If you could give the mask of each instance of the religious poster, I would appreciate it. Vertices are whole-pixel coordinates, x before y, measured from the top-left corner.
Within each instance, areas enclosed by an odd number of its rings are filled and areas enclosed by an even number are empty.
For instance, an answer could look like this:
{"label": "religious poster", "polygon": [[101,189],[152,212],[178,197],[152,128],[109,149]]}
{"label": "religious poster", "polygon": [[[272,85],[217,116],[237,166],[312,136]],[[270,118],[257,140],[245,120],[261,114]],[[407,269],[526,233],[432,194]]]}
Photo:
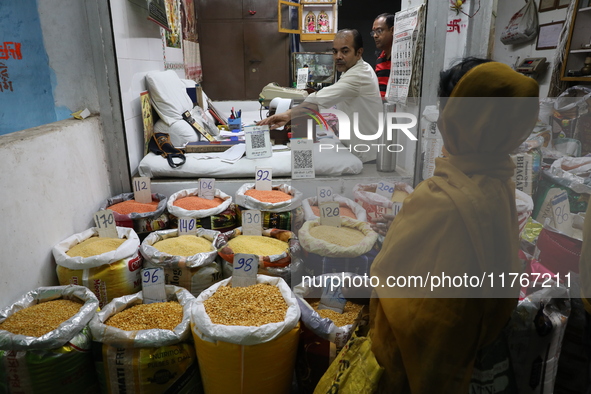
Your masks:
{"label": "religious poster", "polygon": [[406,104],[408,97],[418,97],[420,93],[420,81],[422,62],[422,47],[424,39],[424,4],[420,6],[397,12],[395,15],[394,32],[391,62],[391,71],[386,96],[389,102],[402,104]]}

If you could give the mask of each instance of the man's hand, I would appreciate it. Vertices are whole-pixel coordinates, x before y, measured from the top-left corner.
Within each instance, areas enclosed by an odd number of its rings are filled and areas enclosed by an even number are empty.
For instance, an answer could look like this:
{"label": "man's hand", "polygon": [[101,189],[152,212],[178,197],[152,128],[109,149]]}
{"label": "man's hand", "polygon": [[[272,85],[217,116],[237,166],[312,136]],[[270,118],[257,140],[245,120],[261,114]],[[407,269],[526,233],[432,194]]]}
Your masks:
{"label": "man's hand", "polygon": [[383,216],[375,221],[370,223],[370,226],[374,231],[383,236],[385,236],[395,216],[391,214],[384,214]]}
{"label": "man's hand", "polygon": [[291,117],[290,114],[290,110],[282,113],[273,115],[264,119],[257,123],[258,126],[264,125],[268,125],[270,129],[275,129],[283,126],[288,123]]}

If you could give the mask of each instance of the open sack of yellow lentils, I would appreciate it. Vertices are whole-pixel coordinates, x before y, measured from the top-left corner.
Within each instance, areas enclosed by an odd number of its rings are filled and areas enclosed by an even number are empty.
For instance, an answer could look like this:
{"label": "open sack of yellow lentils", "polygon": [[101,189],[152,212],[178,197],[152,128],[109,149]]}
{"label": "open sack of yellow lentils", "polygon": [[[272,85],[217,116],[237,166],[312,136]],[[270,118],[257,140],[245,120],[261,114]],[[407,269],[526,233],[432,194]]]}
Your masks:
{"label": "open sack of yellow lentils", "polygon": [[286,184],[282,184],[272,187],[272,190],[257,190],[254,183],[244,183],[237,191],[235,197],[235,201],[240,211],[246,209],[261,210],[263,228],[274,228],[288,230],[294,228],[298,228],[303,220],[303,211],[301,207],[303,194],[292,186]]}
{"label": "open sack of yellow lentils", "polygon": [[201,387],[200,379],[194,347],[190,339],[190,305],[194,297],[185,289],[175,286],[165,286],[167,302],[144,304],[142,292],[114,299],[95,315],[89,325],[94,340],[100,348],[95,351],[95,363],[102,392],[155,393],[171,392],[177,393],[192,392]]}
{"label": "open sack of yellow lentils", "polygon": [[341,217],[341,227],[321,225],[318,219],[305,222],[298,234],[303,256],[303,272],[309,275],[318,275],[331,272],[349,272],[360,274],[369,273],[369,269],[378,252],[375,246],[379,234],[372,230],[368,223],[345,217]]}
{"label": "open sack of yellow lentils", "polygon": [[298,269],[296,259],[292,257],[299,252],[299,244],[297,239],[291,231],[272,228],[263,230],[261,236],[257,236],[243,235],[241,227],[223,234],[227,241],[219,248],[218,252],[223,260],[223,266],[224,276],[228,277],[232,275],[234,254],[238,253],[253,254],[259,256],[259,274],[282,277],[290,286],[292,273]]}
{"label": "open sack of yellow lentils", "polygon": [[185,189],[171,195],[167,203],[167,209],[171,216],[171,219],[175,227],[179,217],[195,218],[197,227],[225,232],[236,228],[239,224],[238,216],[231,197],[218,189],[215,190],[214,198],[210,200],[203,197],[199,196],[199,189]]}
{"label": "open sack of yellow lentils", "polygon": [[240,393],[244,394],[273,393],[289,393],[292,381],[299,335],[300,308],[288,285],[281,278],[258,275],[256,285],[245,287],[232,287],[230,278],[217,283],[201,293],[193,303],[191,316],[192,330],[205,392],[211,394]]}
{"label": "open sack of yellow lentils", "polygon": [[134,293],[141,290],[141,277],[142,259],[139,253],[140,240],[133,228],[117,227],[118,238],[99,237],[96,228],[91,228],[83,232],[71,236],[54,246],[53,253],[57,266],[56,270],[60,285],[75,284],[90,288],[98,298],[100,307],[104,306],[114,298]]}
{"label": "open sack of yellow lentils", "polygon": [[195,296],[211,285],[222,279],[222,268],[218,261],[218,249],[224,241],[220,233],[216,231],[199,228],[196,235],[184,235],[178,236],[178,230],[164,230],[151,233],[141,244],[140,251],[144,259],[144,268],[163,268],[165,276],[165,283],[182,287],[188,290]]}
{"label": "open sack of yellow lentils", "polygon": [[98,308],[98,300],[90,290],[81,286],[41,287],[27,293],[14,303],[0,311],[0,393],[84,393],[99,390],[91,352],[92,339],[87,325]]}

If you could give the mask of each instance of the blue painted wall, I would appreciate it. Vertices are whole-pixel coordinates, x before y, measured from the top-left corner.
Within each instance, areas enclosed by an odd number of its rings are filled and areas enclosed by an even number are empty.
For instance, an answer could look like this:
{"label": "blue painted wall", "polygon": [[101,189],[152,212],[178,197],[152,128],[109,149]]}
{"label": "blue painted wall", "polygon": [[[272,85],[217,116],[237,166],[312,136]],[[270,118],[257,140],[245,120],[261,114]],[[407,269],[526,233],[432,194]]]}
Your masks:
{"label": "blue painted wall", "polygon": [[49,60],[44,46],[41,25],[36,0],[3,1],[0,4],[0,135],[57,121],[51,77],[52,72],[49,66]]}

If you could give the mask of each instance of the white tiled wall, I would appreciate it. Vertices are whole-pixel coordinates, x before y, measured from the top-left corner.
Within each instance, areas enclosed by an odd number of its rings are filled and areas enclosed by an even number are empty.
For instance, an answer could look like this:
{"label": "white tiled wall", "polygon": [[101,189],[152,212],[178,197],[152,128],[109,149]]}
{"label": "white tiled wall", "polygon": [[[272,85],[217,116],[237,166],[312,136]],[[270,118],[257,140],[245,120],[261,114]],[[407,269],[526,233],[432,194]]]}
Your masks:
{"label": "white tiled wall", "polygon": [[[146,90],[145,74],[150,71],[164,71],[164,62],[163,45],[160,27],[155,23],[147,19],[148,14],[146,10],[126,0],[110,0],[117,59],[125,128],[127,139],[130,168],[133,175],[136,170],[139,162],[143,156],[143,125],[141,116],[140,93]],[[176,70],[180,77],[184,78],[184,70]]]}

